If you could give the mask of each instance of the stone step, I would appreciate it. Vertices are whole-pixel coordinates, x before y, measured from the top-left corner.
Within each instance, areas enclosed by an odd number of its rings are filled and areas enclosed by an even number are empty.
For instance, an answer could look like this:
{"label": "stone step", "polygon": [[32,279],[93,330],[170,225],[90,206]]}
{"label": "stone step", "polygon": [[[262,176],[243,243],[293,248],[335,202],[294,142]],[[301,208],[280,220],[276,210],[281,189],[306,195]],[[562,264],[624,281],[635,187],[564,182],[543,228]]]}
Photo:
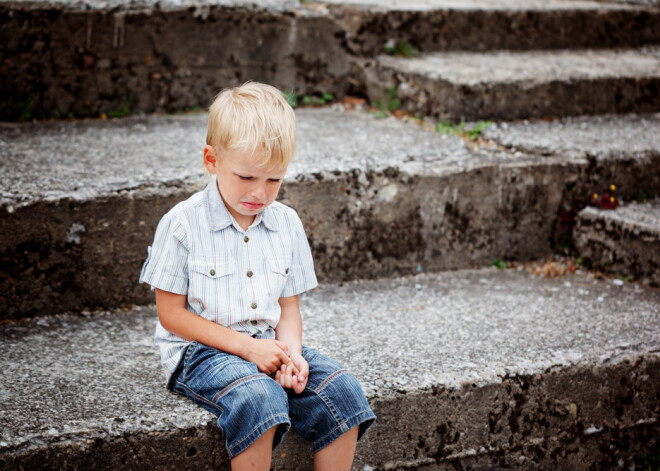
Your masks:
{"label": "stone step", "polygon": [[457,121],[461,120],[542,118],[613,113],[654,112],[660,110],[660,47],[648,47],[634,50],[569,50],[513,52],[501,51],[481,53],[459,52],[425,54],[418,58],[400,58],[383,55],[366,64],[364,73],[368,96],[373,103],[380,101],[385,107],[395,102],[389,95],[393,90],[403,109],[418,116],[433,116],[442,120]]}
{"label": "stone step", "polygon": [[385,43],[399,40],[422,51],[573,48],[631,48],[660,43],[660,8],[648,6],[612,4],[582,0],[515,1],[455,0],[402,2],[299,2],[295,0],[143,0],[135,1],[105,0],[1,1],[0,6],[0,51],[3,79],[0,83],[0,120],[13,120],[37,118],[98,117],[102,114],[119,116],[139,112],[174,111],[207,106],[220,89],[251,80],[266,82],[299,95],[361,93],[366,89],[355,57],[371,57],[384,51]]}
{"label": "stone step", "polygon": [[425,52],[459,50],[465,51],[602,48],[629,48],[660,42],[658,26],[659,3],[634,3],[570,0],[325,0],[346,31],[347,46],[358,55],[373,56],[383,51],[383,45],[389,41],[401,40],[411,47]]}
{"label": "stone step", "polygon": [[[587,202],[573,202],[569,186],[599,179],[617,184],[620,199],[629,199],[641,189],[651,198],[658,196],[660,115],[589,118],[553,123],[528,123],[527,127],[548,126],[536,143],[546,143],[544,150],[524,149],[525,124],[501,123],[492,131],[491,140],[470,146],[459,137],[433,133],[417,125],[390,118],[381,121],[364,112],[346,112],[328,108],[298,110],[299,150],[282,187],[280,199],[298,210],[310,239],[319,278],[326,281],[393,276],[487,265],[495,259],[531,260],[551,253],[555,218],[567,200],[581,210]],[[0,313],[0,320],[151,302],[153,294],[136,282],[157,224],[166,210],[207,184],[202,175],[201,152],[205,142],[206,114],[131,117],[123,120],[0,124],[0,167],[3,177],[0,187],[0,286],[4,308]],[[588,153],[587,138],[603,139],[609,152],[595,157]],[[615,124],[631,132],[630,138],[602,131]],[[507,139],[520,144],[520,148],[506,147]]]}
{"label": "stone step", "polygon": [[613,210],[601,209],[594,207],[587,207],[579,213],[574,238],[578,250],[584,262],[588,265],[624,278],[630,277],[645,284],[660,286],[660,199],[640,204],[634,203],[621,206]]}
{"label": "stone step", "polygon": [[[354,469],[454,469],[458,467],[478,469],[633,469],[635,461],[658,447],[660,376],[660,291],[628,282],[621,286],[578,272],[554,279],[537,277],[526,272],[490,268],[402,278],[324,285],[300,298],[305,327],[304,342],[337,359],[358,377],[379,420],[359,445]],[[156,314],[153,305],[127,311],[94,313],[90,317],[63,315],[0,324],[0,470],[93,469],[99,470],[148,469],[229,469],[221,438],[210,415],[185,398],[165,391],[156,348],[151,342]],[[310,469],[310,447],[292,433],[275,454],[274,469]]]}

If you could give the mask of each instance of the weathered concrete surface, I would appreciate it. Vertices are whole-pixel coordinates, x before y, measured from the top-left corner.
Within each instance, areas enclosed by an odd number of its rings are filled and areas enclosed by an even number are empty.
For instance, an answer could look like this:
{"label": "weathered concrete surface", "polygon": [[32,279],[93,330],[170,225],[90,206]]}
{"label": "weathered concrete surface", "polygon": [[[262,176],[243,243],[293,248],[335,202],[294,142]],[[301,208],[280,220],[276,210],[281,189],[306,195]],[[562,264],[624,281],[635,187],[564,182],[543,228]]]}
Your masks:
{"label": "weathered concrete surface", "polygon": [[127,3],[119,0],[0,1],[0,62],[3,79],[0,85],[0,120],[64,117],[96,117],[103,113],[123,115],[138,112],[172,111],[206,106],[220,89],[250,80],[267,82],[302,96],[331,92],[338,96],[364,93],[365,85],[354,58],[383,53],[385,42],[401,39],[424,51],[464,50],[632,47],[660,43],[660,8],[606,4],[588,1],[516,2],[417,2],[403,8],[392,1],[373,6],[311,2],[303,4],[294,0],[165,0],[138,0]]}
{"label": "weathered concrete surface", "polygon": [[[428,132],[415,125],[393,120],[375,120],[368,114],[321,109],[299,111],[299,147],[279,197],[298,210],[310,239],[319,277],[324,280],[348,280],[488,265],[495,259],[533,259],[550,253],[555,218],[565,197],[566,185],[606,172],[629,161],[603,157],[597,169],[582,154],[534,155],[515,150],[471,149],[459,138]],[[172,206],[205,185],[200,164],[205,132],[205,115],[129,118],[121,121],[9,125],[0,126],[2,193],[0,224],[0,285],[5,309],[0,313],[2,319],[149,302],[151,293],[136,282],[159,218]],[[616,180],[622,194],[640,188],[640,182],[658,179],[660,155],[654,154],[627,164],[630,178]],[[643,175],[648,180],[636,180],[634,175]]]}
{"label": "weathered concrete surface", "polygon": [[614,115],[570,117],[551,121],[547,120],[496,123],[485,130],[483,134],[484,139],[492,140],[512,151],[520,151],[540,155],[552,155],[575,159],[585,159],[588,163],[581,173],[580,182],[590,189],[599,192],[613,184],[617,187],[615,193],[619,199],[626,201],[636,200],[642,194],[649,198],[660,196],[660,170],[657,163],[660,156],[660,113],[641,115]]}
{"label": "weathered concrete surface", "polygon": [[[402,465],[460,462],[494,466],[517,459],[520,466],[537,469],[606,469],[621,460],[628,464],[657,441],[660,383],[660,291],[629,284],[619,286],[578,274],[550,281],[521,272],[487,269],[338,285],[326,285],[302,297],[306,343],[336,358],[357,375],[378,416],[378,423],[359,447],[355,470],[367,465],[383,470]],[[156,469],[223,469],[227,461],[211,416],[183,398],[165,392],[156,349],[152,343],[155,314],[153,306],[126,312],[98,313],[89,318],[81,316],[44,317],[16,323],[5,323],[0,329],[0,385],[0,469],[83,469],[93,462],[96,469]],[[284,469],[309,469],[309,447],[289,438],[275,456]]]}
{"label": "weathered concrete surface", "polygon": [[[306,343],[337,359],[357,375],[378,416],[378,422],[359,447],[355,470],[369,465],[377,469],[434,464],[451,467],[463,464],[499,467],[504,463],[527,469],[609,469],[622,459],[626,468],[657,443],[660,383],[660,291],[629,284],[619,286],[578,274],[555,280],[538,278],[523,272],[489,269],[324,286],[302,297]],[[156,315],[152,306],[127,312],[98,313],[89,318],[72,316],[46,317],[0,326],[0,352],[0,469],[87,469],[93,463],[95,469],[226,469],[226,456],[211,416],[186,399],[164,392],[157,351],[151,340]],[[276,465],[289,469],[309,469],[310,447],[290,437],[276,454]]]}
{"label": "weathered concrete surface", "polygon": [[426,54],[416,59],[398,58],[382,55],[374,61],[366,61],[364,72],[368,96],[372,102],[379,100],[387,104],[387,93],[391,86],[396,86],[396,96],[402,103],[402,108],[419,116],[433,116],[443,120],[515,119],[588,114],[642,112],[656,112],[660,107],[660,48],[650,47],[636,50],[616,51],[607,50],[553,51],[467,53],[463,52]]}
{"label": "weathered concrete surface", "polygon": [[[321,280],[341,280],[490,264],[494,258],[533,258],[548,253],[552,219],[547,215],[556,213],[564,183],[575,170],[577,163],[549,158],[534,158],[497,151],[471,152],[459,138],[430,133],[415,125],[390,120],[378,121],[367,114],[312,110],[299,113],[301,148],[280,196],[284,202],[297,208],[307,229]],[[199,164],[203,138],[203,118],[186,116],[127,120],[105,129],[104,123],[92,122],[46,126],[5,126],[3,138],[9,157],[4,160],[4,210],[0,219],[2,264],[0,284],[6,307],[2,319],[73,310],[147,302],[151,295],[146,287],[137,285],[137,277],[158,220],[170,207],[204,185]],[[34,166],[36,156],[50,155]],[[189,130],[198,122],[198,134]]]}
{"label": "weathered concrete surface", "polygon": [[586,264],[610,273],[616,273],[622,276],[632,276],[635,280],[660,287],[660,200],[654,200],[643,204],[633,203],[621,206],[614,210],[602,210],[588,206],[578,214],[578,223],[574,231],[574,240],[581,256]]}
{"label": "weathered concrete surface", "polygon": [[510,50],[599,48],[614,48],[636,47],[659,42],[658,19],[660,12],[655,8],[589,1],[557,0],[544,1],[540,0],[464,0],[328,0],[329,8],[346,30],[347,45],[353,53],[370,56],[382,53],[385,42],[399,39],[424,52],[458,50],[480,51],[501,49]]}
{"label": "weathered concrete surface", "polygon": [[[341,45],[342,31],[328,15],[318,14],[312,9],[282,9],[293,2],[264,2],[256,7],[245,6],[245,2],[183,2],[178,7],[154,2],[119,7],[101,2],[98,8],[86,8],[83,3],[1,2],[0,7],[0,52],[3,79],[0,86],[0,120],[61,117],[97,117],[102,113],[123,115],[136,112],[172,111],[198,107],[206,108],[221,89],[251,80],[270,83],[284,90],[292,90],[301,95],[332,91],[341,97],[350,86],[348,79],[354,74],[348,57]],[[283,8],[267,8],[270,3]]]}

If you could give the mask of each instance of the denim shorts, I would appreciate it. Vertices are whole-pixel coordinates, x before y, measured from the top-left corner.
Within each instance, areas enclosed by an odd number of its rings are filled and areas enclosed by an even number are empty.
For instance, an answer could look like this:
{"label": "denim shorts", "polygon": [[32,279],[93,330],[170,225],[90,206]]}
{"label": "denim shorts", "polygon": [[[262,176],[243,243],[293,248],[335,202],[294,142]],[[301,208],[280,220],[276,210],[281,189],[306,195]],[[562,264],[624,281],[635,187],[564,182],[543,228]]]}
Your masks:
{"label": "denim shorts", "polygon": [[217,425],[224,434],[229,457],[233,458],[248,447],[268,429],[277,426],[273,448],[279,445],[291,425],[303,439],[313,442],[314,452],[318,451],[349,430],[359,425],[358,440],[376,419],[356,378],[336,362],[311,349],[303,347],[302,355],[309,364],[309,376],[306,388],[301,394],[297,394],[291,389],[286,389],[265,373],[259,372],[256,365],[239,357],[192,341],[174,376],[172,386],[174,390],[191,398],[199,405],[217,416]]}

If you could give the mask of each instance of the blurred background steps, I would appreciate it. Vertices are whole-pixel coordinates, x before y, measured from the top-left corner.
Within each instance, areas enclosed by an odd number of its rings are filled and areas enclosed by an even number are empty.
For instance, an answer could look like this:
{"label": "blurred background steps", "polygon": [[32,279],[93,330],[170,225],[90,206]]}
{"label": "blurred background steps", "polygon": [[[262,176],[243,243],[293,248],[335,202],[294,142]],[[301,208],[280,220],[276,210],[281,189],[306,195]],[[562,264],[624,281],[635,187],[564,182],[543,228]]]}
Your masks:
{"label": "blurred background steps", "polygon": [[[75,117],[124,116],[135,113],[168,112],[207,107],[218,90],[250,80],[264,81],[300,96],[320,96],[328,91],[338,97],[367,94],[361,60],[376,57],[389,48],[393,54],[409,55],[415,52],[462,51],[634,48],[660,43],[660,7],[576,0],[526,1],[449,0],[405,2],[390,1],[300,2],[292,0],[224,1],[88,1],[59,0],[55,1],[4,1],[0,1],[0,65],[4,79],[0,84],[0,120],[21,120]],[[621,99],[643,99],[649,84],[640,84],[643,93]],[[620,111],[645,111],[629,107]],[[622,93],[630,93],[630,84]]]}
{"label": "blurred background steps", "polygon": [[[326,109],[298,109],[299,146],[279,198],[297,209],[305,225],[321,281],[341,281],[490,265],[496,259],[528,261],[572,245],[571,232],[578,212],[588,204],[592,190],[615,184],[617,198],[630,202],[641,190],[649,198],[658,197],[660,174],[660,118],[656,115],[641,115],[575,118],[553,122],[499,123],[484,131],[484,137],[476,141],[433,131],[392,118],[380,120],[367,112]],[[170,207],[206,185],[200,162],[205,139],[206,114],[199,114],[124,118],[120,120],[5,124],[0,127],[0,149],[5,157],[0,163],[2,171],[0,229],[4,235],[0,243],[0,285],[5,307],[0,314],[2,319],[148,303],[153,295],[136,281],[159,219]],[[589,144],[600,141],[601,151]]]}
{"label": "blurred background steps", "polygon": [[[599,469],[634,468],[659,443],[658,398],[660,391],[659,291],[628,283],[621,286],[578,272],[556,279],[538,277],[524,271],[486,269],[324,285],[300,298],[305,328],[304,342],[340,361],[359,378],[379,420],[358,447],[354,470],[424,469],[425,464],[440,469]],[[212,416],[187,399],[165,391],[157,351],[152,340],[156,311],[152,305],[128,310],[44,317],[0,325],[0,470],[40,470],[229,469],[227,457]],[[311,448],[291,431],[274,456],[273,468],[311,470]]]}
{"label": "blurred background steps", "polygon": [[495,51],[483,53],[459,52],[424,54],[417,58],[396,58],[382,55],[365,68],[367,94],[372,102],[379,101],[387,105],[396,99],[402,109],[416,116],[431,116],[448,121],[495,119],[508,120],[611,113],[652,112],[660,110],[660,47],[647,47],[639,50],[565,50],[513,52],[507,51]]}
{"label": "blurred background steps", "polygon": [[656,199],[648,202],[627,204],[612,210],[606,210],[590,207],[583,209],[578,216],[578,223],[575,229],[574,239],[580,256],[585,264],[611,274],[615,274],[627,281],[631,280],[660,287],[660,200]]}

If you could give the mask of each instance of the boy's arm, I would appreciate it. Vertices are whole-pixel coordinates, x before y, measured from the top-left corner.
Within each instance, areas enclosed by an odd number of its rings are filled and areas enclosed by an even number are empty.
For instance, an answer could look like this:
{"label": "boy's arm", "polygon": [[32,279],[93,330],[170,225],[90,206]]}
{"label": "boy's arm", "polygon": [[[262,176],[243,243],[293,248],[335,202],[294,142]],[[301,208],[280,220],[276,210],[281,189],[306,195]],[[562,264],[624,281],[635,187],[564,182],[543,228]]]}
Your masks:
{"label": "boy's arm", "polygon": [[268,374],[278,371],[280,366],[288,364],[290,360],[285,343],[277,340],[258,340],[205,319],[191,312],[186,309],[186,296],[156,289],[156,301],[159,320],[162,326],[168,331],[187,340],[196,341],[203,344],[241,357],[256,364],[259,370]]}
{"label": "boy's arm", "polygon": [[293,296],[278,298],[281,309],[281,314],[280,319],[275,329],[276,338],[288,345],[291,353],[302,354],[302,319],[300,313],[298,295]]}

